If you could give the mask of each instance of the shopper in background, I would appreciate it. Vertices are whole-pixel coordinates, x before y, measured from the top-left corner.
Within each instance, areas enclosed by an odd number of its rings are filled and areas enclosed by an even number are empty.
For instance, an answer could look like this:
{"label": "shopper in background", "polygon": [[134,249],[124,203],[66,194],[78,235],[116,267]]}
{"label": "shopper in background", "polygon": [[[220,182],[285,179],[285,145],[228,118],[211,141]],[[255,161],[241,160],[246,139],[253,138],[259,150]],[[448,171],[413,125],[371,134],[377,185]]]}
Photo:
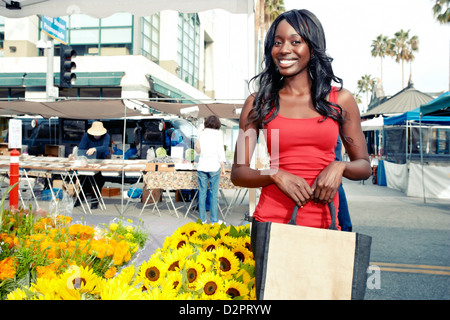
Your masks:
{"label": "shopper in background", "polygon": [[211,223],[222,223],[224,222],[218,219],[218,190],[221,175],[225,174],[224,166],[225,158],[224,145],[222,136],[220,119],[216,116],[209,116],[205,121],[205,128],[201,133],[195,145],[195,151],[200,155],[197,168],[199,189],[198,198],[199,203],[198,205],[200,218],[203,224],[207,222],[206,211],[206,198],[209,184],[211,198],[210,201],[210,218]]}

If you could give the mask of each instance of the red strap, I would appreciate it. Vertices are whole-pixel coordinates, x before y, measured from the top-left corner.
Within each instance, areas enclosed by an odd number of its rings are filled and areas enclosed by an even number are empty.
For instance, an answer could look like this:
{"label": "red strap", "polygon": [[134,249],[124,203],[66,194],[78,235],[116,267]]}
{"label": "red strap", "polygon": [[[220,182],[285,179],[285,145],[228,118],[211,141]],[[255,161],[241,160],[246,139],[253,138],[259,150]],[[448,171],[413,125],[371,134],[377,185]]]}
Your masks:
{"label": "red strap", "polygon": [[329,101],[333,103],[338,104],[337,93],[337,87],[333,86],[332,85],[331,90],[329,96]]}

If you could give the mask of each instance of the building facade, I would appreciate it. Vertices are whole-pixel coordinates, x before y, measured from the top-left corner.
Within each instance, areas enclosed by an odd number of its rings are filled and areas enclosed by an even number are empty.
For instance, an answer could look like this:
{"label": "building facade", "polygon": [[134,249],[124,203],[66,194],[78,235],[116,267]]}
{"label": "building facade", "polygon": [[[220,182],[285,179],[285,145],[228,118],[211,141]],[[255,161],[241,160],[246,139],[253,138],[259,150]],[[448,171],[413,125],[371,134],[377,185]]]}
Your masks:
{"label": "building facade", "polygon": [[[213,99],[222,100],[235,99],[245,99],[248,94],[248,81],[255,72],[250,68],[255,64],[250,61],[253,41],[249,40],[253,33],[249,28],[248,16],[244,14],[232,14],[220,9],[215,9],[198,13],[186,14],[168,10],[146,17],[138,17],[128,13],[119,13],[100,19],[80,14],[62,17],[67,22],[68,36],[68,43],[77,53],[77,57],[73,59],[77,66],[76,72],[77,79],[72,88],[59,88],[59,42],[54,39],[54,57],[53,61],[54,83],[57,89],[55,97],[86,98],[128,98],[133,99],[160,98],[166,101],[177,101],[189,103]],[[48,36],[42,30],[42,19],[36,15],[24,18],[8,18],[0,17],[0,99],[11,99],[22,98],[32,100],[46,99],[45,85],[47,62],[44,49],[39,48],[39,41],[47,40]]]}

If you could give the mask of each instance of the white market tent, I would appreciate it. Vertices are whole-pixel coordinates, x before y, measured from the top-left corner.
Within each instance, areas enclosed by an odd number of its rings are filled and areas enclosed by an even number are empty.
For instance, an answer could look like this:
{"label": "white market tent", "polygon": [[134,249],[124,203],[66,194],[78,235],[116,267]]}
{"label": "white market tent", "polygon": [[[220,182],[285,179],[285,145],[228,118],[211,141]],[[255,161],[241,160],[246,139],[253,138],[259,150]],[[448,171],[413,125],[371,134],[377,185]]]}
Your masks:
{"label": "white market tent", "polygon": [[146,16],[151,15],[162,10],[174,10],[179,12],[188,13],[199,12],[218,8],[223,9],[231,13],[236,13],[249,14],[253,12],[253,0],[132,0],[128,1],[120,0],[96,0],[95,3],[90,0],[23,0],[15,1],[5,0],[0,3],[0,16],[11,18],[18,18],[36,15],[43,15],[55,17],[76,14],[86,14],[98,18],[106,17],[119,12],[127,12],[137,16]]}

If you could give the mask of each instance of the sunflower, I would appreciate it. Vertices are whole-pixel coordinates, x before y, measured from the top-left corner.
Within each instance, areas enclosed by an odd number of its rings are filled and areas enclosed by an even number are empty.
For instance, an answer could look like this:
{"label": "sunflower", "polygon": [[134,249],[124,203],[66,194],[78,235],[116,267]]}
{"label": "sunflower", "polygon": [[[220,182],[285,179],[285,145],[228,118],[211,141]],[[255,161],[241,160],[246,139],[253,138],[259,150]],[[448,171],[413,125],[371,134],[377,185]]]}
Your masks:
{"label": "sunflower", "polygon": [[241,297],[248,298],[249,290],[247,286],[243,283],[242,282],[233,279],[225,281],[225,292],[229,295],[231,299],[233,299],[237,297]]}
{"label": "sunflower", "polygon": [[195,222],[191,222],[182,226],[178,229],[181,235],[185,235],[189,237],[195,236],[200,229],[201,229],[201,225]]}
{"label": "sunflower", "polygon": [[212,268],[212,262],[214,259],[214,255],[212,252],[208,251],[204,252],[201,252],[197,255],[196,260],[197,264],[201,265],[203,269],[202,268],[202,272],[210,271]]}
{"label": "sunflower", "polygon": [[204,271],[204,269],[203,265],[192,260],[187,260],[183,267],[186,272],[187,278],[188,283],[190,284],[195,283],[195,282]]}
{"label": "sunflower", "polygon": [[193,254],[193,250],[194,249],[189,246],[184,246],[180,248],[180,249],[165,253],[166,254],[162,255],[163,260],[168,266],[167,270],[170,271],[174,271],[180,268],[183,261],[189,258],[189,256]]}
{"label": "sunflower", "polygon": [[223,293],[224,287],[223,281],[221,276],[212,271],[208,272],[202,273],[197,281],[195,289],[197,291],[201,291],[201,295],[209,298],[213,299]]}
{"label": "sunflower", "polygon": [[61,275],[60,280],[62,282],[62,286],[66,286],[68,290],[80,291],[80,293],[87,292],[94,294],[99,293],[103,284],[103,279],[93,273],[93,270],[87,267],[79,266],[81,267],[72,265],[67,269],[65,273]]}
{"label": "sunflower", "polygon": [[228,235],[222,235],[220,239],[222,244],[230,248],[232,248],[238,245],[240,242],[238,238],[232,237],[227,234]]}
{"label": "sunflower", "polygon": [[225,292],[224,291],[220,291],[213,295],[208,295],[203,292],[199,299],[204,300],[231,300],[230,296]]}
{"label": "sunflower", "polygon": [[238,243],[238,244],[232,247],[232,249],[231,249],[235,256],[243,263],[248,263],[250,259],[254,258],[253,257],[253,255],[242,243]]}
{"label": "sunflower", "polygon": [[172,289],[178,292],[182,285],[182,274],[179,272],[174,271],[171,271],[167,272],[165,277],[161,282],[162,286],[164,287],[167,285],[171,285]]}
{"label": "sunflower", "polygon": [[25,291],[19,288],[17,288],[17,289],[7,294],[6,300],[27,300],[28,298],[28,297]]}
{"label": "sunflower", "polygon": [[218,241],[212,237],[207,239],[203,242],[202,247],[204,251],[210,251],[215,250],[218,246]]}
{"label": "sunflower", "polygon": [[178,293],[174,290],[168,285],[167,287],[163,287],[163,288],[156,287],[152,290],[145,291],[142,295],[143,299],[154,300],[174,300],[177,294]]}
{"label": "sunflower", "polygon": [[122,281],[126,283],[130,283],[132,282],[135,275],[136,270],[134,265],[133,264],[121,270],[121,272],[115,277]]}
{"label": "sunflower", "polygon": [[170,237],[170,241],[168,241],[169,248],[170,247],[174,249],[179,249],[189,244],[189,237],[185,234],[178,234]]}
{"label": "sunflower", "polygon": [[243,282],[247,287],[251,281],[255,279],[252,276],[246,269],[242,268],[234,275],[234,279],[235,279],[238,281]]}
{"label": "sunflower", "polygon": [[119,279],[115,278],[108,281],[106,286],[104,286],[100,292],[100,298],[103,300],[139,300],[143,299],[143,295],[139,288],[134,287],[129,285],[125,282]]}
{"label": "sunflower", "polygon": [[238,271],[239,265],[239,260],[234,254],[231,250],[223,246],[219,246],[215,251],[215,268],[221,275],[226,277],[230,277]]}
{"label": "sunflower", "polygon": [[165,274],[167,271],[168,266],[162,261],[158,258],[157,257],[151,259],[146,262],[145,262],[140,266],[139,279],[145,279],[153,283],[157,282],[158,281],[162,278],[163,278]]}

